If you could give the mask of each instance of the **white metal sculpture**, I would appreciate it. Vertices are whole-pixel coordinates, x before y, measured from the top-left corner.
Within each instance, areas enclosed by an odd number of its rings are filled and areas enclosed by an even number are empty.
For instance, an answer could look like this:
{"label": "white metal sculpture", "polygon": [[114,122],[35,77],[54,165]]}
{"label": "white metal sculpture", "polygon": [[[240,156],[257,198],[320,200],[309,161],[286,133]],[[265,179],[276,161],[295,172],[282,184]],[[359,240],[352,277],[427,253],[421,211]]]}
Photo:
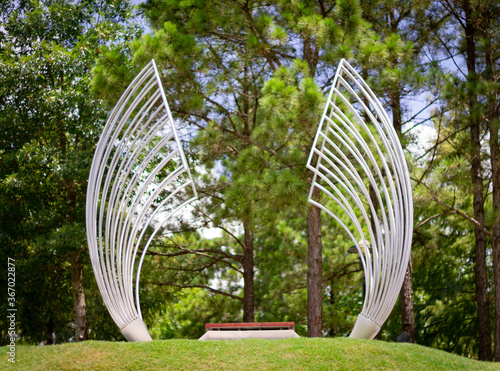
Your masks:
{"label": "white metal sculpture", "polygon": [[142,318],[139,297],[139,279],[146,252],[155,236],[160,232],[175,213],[198,197],[160,79],[155,62],[151,61],[138,75],[123,94],[110,115],[96,148],[89,177],[86,210],[87,235],[91,261],[98,286],[109,313],[128,341],[149,341],[151,337]]}
{"label": "white metal sculpture", "polygon": [[[362,311],[358,316],[350,337],[370,339],[374,338],[389,315],[398,297],[404,278],[410,254],[413,225],[413,206],[409,171],[399,139],[388,116],[380,102],[361,77],[346,61],[342,60],[339,65],[311,151],[307,166],[314,174],[308,200],[334,218],[348,233],[356,247],[364,270],[366,291]],[[346,222],[331,210],[335,203],[349,216],[350,222]],[[365,248],[367,241],[370,248]]]}

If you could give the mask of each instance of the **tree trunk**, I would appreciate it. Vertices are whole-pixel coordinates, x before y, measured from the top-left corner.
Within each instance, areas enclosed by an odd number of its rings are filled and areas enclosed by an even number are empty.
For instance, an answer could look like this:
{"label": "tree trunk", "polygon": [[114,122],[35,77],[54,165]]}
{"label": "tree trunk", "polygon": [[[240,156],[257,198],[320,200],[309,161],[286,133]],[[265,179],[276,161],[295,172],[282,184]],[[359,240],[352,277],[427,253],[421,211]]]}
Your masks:
{"label": "tree trunk", "polygon": [[[412,274],[412,270],[411,253],[410,255],[408,265],[400,293],[401,324],[402,332],[407,332],[410,336],[410,341],[413,343],[417,343],[415,321],[413,303]],[[392,93],[391,100],[391,108],[393,115],[393,125],[398,135],[402,136],[402,114],[400,94],[401,90],[397,90]]]}
{"label": "tree trunk", "polygon": [[88,339],[88,328],[86,316],[86,306],[83,285],[83,270],[82,249],[72,253],[71,254],[71,275],[72,281],[73,303],[73,309],[75,321],[75,341],[83,341]]}
{"label": "tree trunk", "polygon": [[401,90],[397,90],[392,92],[391,95],[391,108],[393,116],[393,126],[396,132],[400,135],[402,134],[402,119],[401,98],[400,96],[402,88]]}
{"label": "tree trunk", "polygon": [[[313,205],[307,215],[307,231],[308,253],[307,288],[307,305],[308,337],[322,337],[322,298],[323,294],[322,285],[322,253],[321,224],[320,209]],[[317,197],[319,192],[315,188],[314,197]]]}
{"label": "tree trunk", "polygon": [[254,232],[250,223],[244,221],[244,231],[245,243],[243,267],[244,285],[243,312],[243,322],[254,322],[255,318],[254,295],[254,267],[253,254]]}
{"label": "tree trunk", "polygon": [[[487,287],[486,256],[486,239],[484,233],[477,225],[475,228],[475,277],[479,336],[479,360],[491,360],[491,334],[490,325],[489,302]],[[472,163],[473,193],[474,217],[482,225],[484,225],[484,203],[482,193],[482,183],[480,174],[479,153],[473,157]],[[478,129],[471,128],[471,139],[478,137]],[[480,152],[478,150],[473,152]]]}
{"label": "tree trunk", "polygon": [[[369,189],[370,200],[374,206],[374,207],[378,214],[379,207],[378,202],[378,201],[375,190],[375,189],[370,182]],[[370,225],[373,232],[375,233],[376,230],[374,217],[373,216],[370,220]],[[382,327],[377,334],[374,338],[374,339],[379,340],[383,339],[382,338]],[[368,123],[369,118],[365,117],[365,121],[367,121]],[[364,281],[364,277],[363,280],[363,285],[365,284]],[[363,291],[367,290],[366,289],[365,287]],[[371,242],[371,245],[373,245],[373,242]],[[365,294],[364,292],[363,296],[364,298]],[[362,77],[365,78],[365,76]]]}
{"label": "tree trunk", "polygon": [[486,63],[485,76],[486,81],[491,83],[491,86],[495,87],[493,91],[487,92],[488,99],[487,120],[490,136],[489,145],[490,147],[493,195],[493,211],[492,244],[493,275],[494,283],[494,302],[495,312],[494,335],[494,360],[500,363],[500,170],[499,166],[500,152],[499,134],[500,126],[500,120],[497,102],[499,94],[498,83],[495,78],[496,73],[495,69],[495,65],[492,54],[492,43],[491,45],[492,34],[490,31],[492,26],[490,13],[487,11],[482,13],[484,17],[483,38],[485,42],[485,61]]}
{"label": "tree trunk", "polygon": [[417,343],[417,337],[414,318],[413,298],[412,279],[412,267],[411,258],[409,259],[408,266],[400,293],[401,318],[401,322],[402,332],[407,332],[410,336],[410,342]]}
{"label": "tree trunk", "polygon": [[499,161],[500,155],[499,138],[498,131],[500,130],[498,117],[492,117],[490,123],[490,142],[491,162],[493,182],[493,209],[494,217],[492,234],[493,236],[492,240],[493,270],[495,293],[495,313],[494,336],[494,359],[496,362],[500,362],[500,176]]}
{"label": "tree trunk", "polygon": [[53,321],[51,317],[47,323],[44,323],[45,328],[45,332],[46,336],[45,345],[52,345],[53,343],[54,321],[53,323]]}
{"label": "tree trunk", "polygon": [[[478,83],[476,71],[475,27],[476,23],[472,16],[472,10],[468,1],[464,1],[463,8],[466,22],[465,27],[466,46],[468,77],[468,91],[471,147],[470,151],[471,163],[471,176],[473,188],[473,206],[475,219],[482,225],[484,225],[485,217],[481,168],[480,147],[480,124],[477,111],[478,107],[477,103],[478,99],[475,90]],[[479,360],[491,360],[491,336],[489,306],[489,301],[487,289],[486,250],[486,237],[483,231],[477,225],[475,228],[475,274],[476,294],[478,313],[479,345]]]}

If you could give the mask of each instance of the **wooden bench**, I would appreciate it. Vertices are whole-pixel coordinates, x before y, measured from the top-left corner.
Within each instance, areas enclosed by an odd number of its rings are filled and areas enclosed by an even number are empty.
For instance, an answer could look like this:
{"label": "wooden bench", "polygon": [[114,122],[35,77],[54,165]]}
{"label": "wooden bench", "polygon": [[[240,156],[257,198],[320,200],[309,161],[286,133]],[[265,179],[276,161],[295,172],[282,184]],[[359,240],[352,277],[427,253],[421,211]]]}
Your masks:
{"label": "wooden bench", "polygon": [[244,322],[240,323],[209,323],[205,324],[206,331],[246,331],[253,330],[257,331],[276,330],[294,330],[294,322]]}
{"label": "wooden bench", "polygon": [[294,332],[294,322],[256,322],[252,323],[246,322],[241,323],[209,323],[205,324],[206,333],[198,340],[232,340],[253,338],[268,339],[277,339],[296,338],[300,337]]}

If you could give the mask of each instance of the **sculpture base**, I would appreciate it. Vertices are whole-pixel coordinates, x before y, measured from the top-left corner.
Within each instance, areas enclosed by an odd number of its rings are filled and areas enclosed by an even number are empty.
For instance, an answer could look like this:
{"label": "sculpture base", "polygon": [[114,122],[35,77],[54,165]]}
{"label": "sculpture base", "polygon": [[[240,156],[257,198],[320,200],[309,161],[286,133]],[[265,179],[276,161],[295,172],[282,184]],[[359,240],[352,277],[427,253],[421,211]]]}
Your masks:
{"label": "sculpture base", "polygon": [[142,319],[138,317],[130,323],[120,330],[124,336],[129,342],[142,341],[152,341],[152,339],[145,324]]}
{"label": "sculpture base", "polygon": [[361,313],[359,314],[354,327],[349,337],[352,338],[363,339],[367,339],[371,340],[377,335],[381,328],[379,325],[372,320]]}
{"label": "sculpture base", "polygon": [[235,331],[227,330],[225,331],[208,331],[201,337],[198,340],[202,341],[207,340],[227,340],[250,339],[278,339],[299,338],[298,334],[296,334],[294,330],[266,330],[258,331],[260,330]]}

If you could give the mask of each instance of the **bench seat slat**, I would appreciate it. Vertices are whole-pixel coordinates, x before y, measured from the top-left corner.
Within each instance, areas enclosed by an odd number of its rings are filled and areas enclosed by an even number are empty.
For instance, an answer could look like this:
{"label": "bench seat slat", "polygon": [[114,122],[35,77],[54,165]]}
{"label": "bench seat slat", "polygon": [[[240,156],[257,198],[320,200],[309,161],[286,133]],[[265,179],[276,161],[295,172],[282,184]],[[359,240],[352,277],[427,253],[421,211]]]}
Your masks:
{"label": "bench seat slat", "polygon": [[279,329],[289,329],[294,330],[294,322],[242,322],[240,323],[209,323],[205,324],[206,330],[252,330],[260,329],[264,330]]}

